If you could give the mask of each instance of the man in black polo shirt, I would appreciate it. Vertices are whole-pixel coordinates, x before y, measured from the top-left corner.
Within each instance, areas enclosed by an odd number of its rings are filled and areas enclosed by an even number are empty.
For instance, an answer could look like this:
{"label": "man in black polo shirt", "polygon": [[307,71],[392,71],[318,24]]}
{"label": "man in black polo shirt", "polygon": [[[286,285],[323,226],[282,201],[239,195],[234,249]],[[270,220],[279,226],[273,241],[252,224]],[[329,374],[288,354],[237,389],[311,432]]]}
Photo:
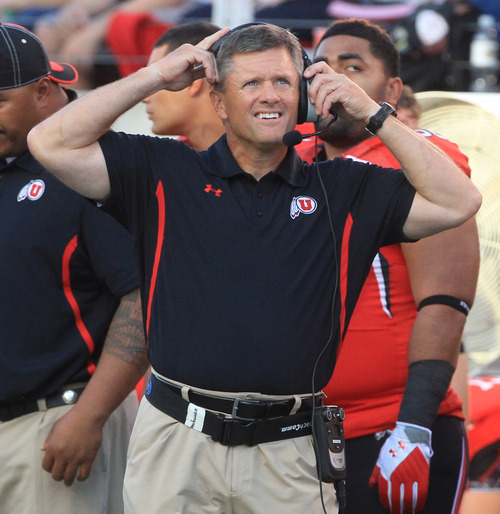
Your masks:
{"label": "man in black polo shirt", "polygon": [[138,292],[139,279],[130,235],[115,220],[53,177],[29,154],[26,135],[33,126],[68,103],[77,94],[61,86],[77,81],[76,70],[67,64],[49,63],[39,40],[31,33],[16,25],[0,24],[0,160],[0,217],[2,221],[0,239],[0,507],[2,513],[39,513],[106,514],[123,512],[122,487],[128,441],[137,409],[137,397],[133,389],[147,366]]}
{"label": "man in black polo shirt", "polygon": [[[281,138],[296,125],[299,100],[299,84],[304,62],[301,46],[289,32],[273,25],[256,25],[232,31],[218,49],[217,58],[208,49],[228,32],[223,29],[195,46],[185,45],[133,75],[88,94],[34,129],[29,136],[31,150],[49,169],[75,189],[97,200],[117,202],[123,221],[133,232],[143,275],[147,333],[153,376],[145,399],[141,404],[129,451],[124,494],[127,512],[319,512],[322,506],[310,429],[312,395],[327,383],[364,278],[380,245],[423,237],[464,222],[479,209],[480,193],[450,160],[390,115],[391,107],[378,105],[345,76],[334,73],[325,62],[308,66],[303,76],[313,79],[308,93],[319,116],[328,117],[333,104],[341,117],[362,121],[386,143],[404,166],[406,173],[350,160],[329,161],[310,167],[284,146]],[[108,132],[115,118],[149,94],[164,88],[178,91],[203,74],[213,85],[212,102],[228,133],[203,153],[176,141]],[[333,508],[333,489],[324,487],[324,506]]]}

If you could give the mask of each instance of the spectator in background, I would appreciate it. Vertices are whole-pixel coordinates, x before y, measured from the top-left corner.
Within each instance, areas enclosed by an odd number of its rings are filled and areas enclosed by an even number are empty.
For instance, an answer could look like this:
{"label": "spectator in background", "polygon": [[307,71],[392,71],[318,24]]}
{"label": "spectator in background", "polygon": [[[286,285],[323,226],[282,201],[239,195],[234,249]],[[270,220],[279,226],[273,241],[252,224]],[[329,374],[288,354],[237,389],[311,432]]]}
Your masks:
{"label": "spectator in background", "polygon": [[478,8],[481,14],[489,14],[495,17],[497,23],[500,23],[500,2],[497,0],[469,0],[471,4]]}
{"label": "spectator in background", "polygon": [[[307,46],[312,43],[312,31],[315,25],[313,21],[318,21],[322,22],[327,16],[327,7],[331,0],[254,0],[255,17],[255,21],[265,21],[275,23],[285,28],[288,28]],[[200,18],[210,18],[212,14],[212,2],[209,0],[198,0],[193,8],[187,11],[183,17],[183,21],[191,21]]]}
{"label": "spectator in background", "polygon": [[[380,249],[359,298],[331,380],[324,390],[328,397],[326,401],[342,406],[346,412],[345,426],[347,465],[347,513],[384,514],[390,503],[394,514],[400,514],[399,500],[400,484],[404,482],[404,496],[408,502],[412,495],[410,483],[417,483],[419,492],[415,494],[416,509],[435,514],[454,513],[464,489],[467,470],[467,443],[460,400],[449,384],[459,353],[462,332],[468,308],[473,302],[479,266],[479,246],[475,221],[471,220],[461,226],[415,243],[388,246]],[[315,51],[315,59],[326,61],[334,70],[349,77],[378,102],[386,101],[397,105],[402,89],[397,51],[388,35],[376,26],[362,20],[346,20],[334,23],[326,32]],[[338,120],[320,136],[324,142],[319,154],[321,158],[350,157],[397,168],[401,166],[378,137],[371,137],[364,127]],[[432,448],[427,463],[421,453],[414,468],[406,459],[407,452],[397,444],[405,439],[406,426],[419,435],[420,445],[432,435]],[[466,174],[470,173],[466,157],[450,142],[427,131],[420,131],[425,137],[448,153]],[[311,142],[301,152],[308,159],[316,152]],[[407,506],[403,512],[411,513],[412,509]]]}
{"label": "spectator in background", "polygon": [[21,25],[31,30],[38,19],[43,16],[53,12],[62,7],[69,0],[0,0],[0,19],[4,23],[13,23]]}
{"label": "spectator in background", "polygon": [[[255,17],[257,21],[266,21],[280,24],[290,29],[301,41],[303,45],[308,46],[312,45],[313,31],[318,22],[324,23],[324,19],[328,19],[327,8],[330,0],[283,0],[276,2],[272,2],[267,6],[262,6],[256,9]],[[311,21],[315,22],[314,25]]]}
{"label": "spectator in background", "polygon": [[[333,19],[360,18],[367,19],[379,24],[390,34],[401,56],[401,77],[404,83],[410,85],[415,92],[431,90],[467,91],[470,83],[467,68],[462,65],[469,59],[469,50],[476,20],[481,10],[476,6],[483,0],[424,0],[392,2],[381,0],[331,0],[327,13]],[[496,5],[498,0],[490,0]]]}
{"label": "spectator in background", "polygon": [[[224,132],[224,126],[215,111],[210,100],[209,94],[211,86],[205,78],[200,78],[181,91],[174,92],[165,90],[158,91],[143,100],[146,105],[146,111],[153,124],[152,129],[153,133],[160,135],[181,136],[185,142],[197,150],[205,150],[215,142]],[[194,22],[176,26],[167,30],[155,43],[148,64],[154,63],[186,42],[195,46],[204,38],[215,32],[221,28],[207,22]]]}
{"label": "spectator in background", "polygon": [[33,30],[41,40],[45,47],[49,58],[72,62],[78,70],[80,78],[77,85],[78,89],[90,89],[101,84],[116,80],[119,76],[111,55],[105,45],[105,38],[111,16],[117,11],[144,12],[152,11],[157,12],[166,20],[175,23],[189,6],[192,0],[68,0],[61,9],[52,14],[38,20]]}
{"label": "spectator in background", "polygon": [[407,85],[403,85],[401,95],[396,106],[399,119],[413,129],[416,129],[420,127],[419,123],[422,110],[421,106],[415,96],[411,87]]}

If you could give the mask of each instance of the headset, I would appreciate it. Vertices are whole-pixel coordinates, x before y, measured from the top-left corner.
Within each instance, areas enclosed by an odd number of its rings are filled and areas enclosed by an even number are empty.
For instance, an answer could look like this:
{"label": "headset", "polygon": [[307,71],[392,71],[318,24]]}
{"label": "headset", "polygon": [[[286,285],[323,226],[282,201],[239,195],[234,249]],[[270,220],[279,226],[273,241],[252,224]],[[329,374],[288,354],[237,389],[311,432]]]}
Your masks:
{"label": "headset", "polygon": [[[307,79],[301,75],[299,86],[299,100],[297,124],[302,124],[308,122],[316,122],[318,118],[315,112],[315,107],[309,101],[308,91],[312,78]],[[235,27],[224,36],[213,44],[209,51],[216,57],[217,57],[220,47],[229,35],[241,29],[253,26],[262,25],[271,25],[264,22],[250,22]],[[304,48],[300,45],[303,60],[304,70],[312,64],[312,62]],[[277,27],[280,29],[295,37],[292,33],[281,27]]]}

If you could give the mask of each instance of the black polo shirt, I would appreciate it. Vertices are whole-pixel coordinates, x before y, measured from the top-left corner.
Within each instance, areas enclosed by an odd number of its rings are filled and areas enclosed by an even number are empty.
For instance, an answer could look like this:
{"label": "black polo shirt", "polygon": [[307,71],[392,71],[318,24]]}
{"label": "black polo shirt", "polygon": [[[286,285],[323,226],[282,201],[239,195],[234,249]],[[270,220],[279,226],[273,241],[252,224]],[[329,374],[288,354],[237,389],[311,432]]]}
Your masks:
{"label": "black polo shirt", "polygon": [[[404,241],[402,228],[414,198],[414,191],[400,171],[383,169],[370,164],[341,159],[319,164],[331,214],[333,237],[325,198],[316,167],[303,163],[292,149],[275,172],[271,172],[258,181],[239,167],[229,150],[224,136],[205,152],[197,152],[179,141],[142,136],[108,133],[100,141],[108,168],[111,184],[111,199],[125,215],[123,221],[132,231],[141,268],[150,360],[156,370],[167,377],[206,389],[284,394],[310,392],[313,367],[321,351],[331,336],[332,341],[323,354],[317,371],[315,388],[323,387],[331,376],[341,335],[345,330],[363,282],[379,246]],[[332,297],[336,300],[332,320]]]}
{"label": "black polo shirt", "polygon": [[46,396],[68,383],[88,380],[98,360],[109,325],[121,297],[139,285],[131,235],[110,216],[104,213],[93,204],[65,186],[46,171],[27,152],[0,170],[0,374],[1,379],[0,403]]}

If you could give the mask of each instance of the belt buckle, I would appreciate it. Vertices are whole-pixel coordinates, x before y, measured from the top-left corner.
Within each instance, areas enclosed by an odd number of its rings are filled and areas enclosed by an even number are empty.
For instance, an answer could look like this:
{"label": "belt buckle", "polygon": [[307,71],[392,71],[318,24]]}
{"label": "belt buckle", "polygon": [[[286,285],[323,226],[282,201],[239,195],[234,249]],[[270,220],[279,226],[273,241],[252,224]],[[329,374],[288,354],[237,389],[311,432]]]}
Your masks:
{"label": "belt buckle", "polygon": [[247,418],[239,416],[237,412],[239,407],[240,402],[244,401],[247,404],[257,405],[261,405],[262,403],[261,401],[241,398],[235,398],[233,404],[231,415],[234,420],[241,421],[256,421],[256,419],[254,418]]}

